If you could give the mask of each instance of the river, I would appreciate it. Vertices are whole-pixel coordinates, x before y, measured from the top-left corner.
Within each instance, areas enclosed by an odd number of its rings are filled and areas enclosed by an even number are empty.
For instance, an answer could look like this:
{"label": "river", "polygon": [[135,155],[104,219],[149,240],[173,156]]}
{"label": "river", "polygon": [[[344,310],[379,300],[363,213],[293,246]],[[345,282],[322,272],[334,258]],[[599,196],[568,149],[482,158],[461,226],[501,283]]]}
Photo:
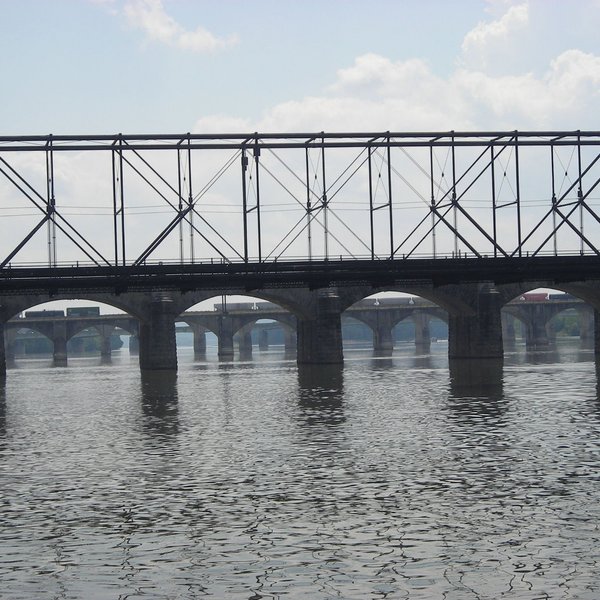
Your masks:
{"label": "river", "polygon": [[219,364],[213,354],[204,362],[194,362],[189,348],[181,351],[179,373],[174,377],[142,375],[126,350],[116,352],[110,366],[95,358],[73,358],[67,368],[53,368],[46,359],[20,360],[0,389],[0,595],[2,599],[62,599],[205,598],[257,600],[263,598],[362,599],[373,598],[517,599],[600,598],[600,407],[598,377],[591,351],[580,350],[575,342],[564,342],[554,351],[528,355],[522,348],[506,355],[503,370],[480,377],[479,367],[449,372],[445,343],[432,344],[432,354],[417,357],[409,344],[398,349],[392,358],[374,358],[365,350],[348,351],[344,369],[300,369],[276,350],[256,354],[251,361]]}

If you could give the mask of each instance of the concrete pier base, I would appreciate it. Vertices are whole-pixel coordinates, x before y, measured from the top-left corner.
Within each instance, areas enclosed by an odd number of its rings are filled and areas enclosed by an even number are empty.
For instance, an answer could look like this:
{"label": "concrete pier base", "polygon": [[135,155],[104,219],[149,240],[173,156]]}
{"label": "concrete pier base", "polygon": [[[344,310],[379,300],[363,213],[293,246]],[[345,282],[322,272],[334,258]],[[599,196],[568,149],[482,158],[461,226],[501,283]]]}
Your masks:
{"label": "concrete pier base", "polygon": [[251,331],[243,331],[239,333],[238,341],[240,357],[244,359],[250,359],[252,356],[252,340]]}
{"label": "concrete pier base", "polygon": [[140,330],[139,335],[140,343],[139,350],[140,368],[146,370],[177,370],[177,362],[175,320],[176,316],[173,304],[169,299],[157,299],[150,302],[149,314],[140,323]]}
{"label": "concrete pier base", "polygon": [[477,290],[472,301],[473,314],[449,314],[449,358],[503,358],[503,348],[501,318],[501,296],[494,288],[488,285],[480,285]]}
{"label": "concrete pier base", "polygon": [[269,340],[268,331],[263,329],[260,329],[258,335],[258,342],[259,350],[262,351],[267,351],[269,348]]}
{"label": "concrete pier base", "polygon": [[4,378],[6,375],[6,359],[4,338],[4,323],[0,323],[0,341],[2,341],[2,344],[0,344],[0,378]]}
{"label": "concrete pier base", "polygon": [[198,360],[202,360],[206,358],[206,333],[204,328],[199,326],[193,326],[192,329],[193,337],[193,341],[194,359]]}
{"label": "concrete pier base", "polygon": [[429,322],[429,316],[416,309],[412,316],[415,328],[415,344],[416,352],[420,354],[426,354],[430,352],[431,346],[431,338]]}
{"label": "concrete pier base", "polygon": [[394,346],[393,339],[393,327],[388,323],[380,323],[373,331],[373,349],[376,356],[392,356]]}
{"label": "concrete pier base", "polygon": [[313,303],[311,313],[308,318],[298,318],[298,347],[297,360],[298,364],[343,364],[341,320],[340,301],[336,292],[331,289],[323,289],[315,292],[316,296]]}
{"label": "concrete pier base", "polygon": [[53,364],[57,367],[67,367],[67,332],[66,323],[63,321],[58,321],[53,324],[53,334],[52,338],[53,344]]}
{"label": "concrete pier base", "polygon": [[222,316],[219,320],[218,341],[218,358],[221,360],[232,360],[234,355],[233,330],[233,325],[231,319]]}

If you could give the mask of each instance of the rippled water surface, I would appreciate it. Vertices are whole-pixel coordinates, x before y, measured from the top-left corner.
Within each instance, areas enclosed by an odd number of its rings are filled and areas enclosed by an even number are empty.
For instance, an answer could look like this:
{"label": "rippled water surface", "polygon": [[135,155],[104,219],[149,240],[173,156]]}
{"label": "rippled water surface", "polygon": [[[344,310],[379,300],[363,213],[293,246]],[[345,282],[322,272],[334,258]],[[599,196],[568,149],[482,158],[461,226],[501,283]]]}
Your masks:
{"label": "rippled water surface", "polygon": [[414,357],[408,348],[390,359],[376,359],[351,351],[344,369],[302,370],[276,353],[259,354],[249,363],[195,363],[183,352],[177,377],[141,376],[133,359],[116,354],[112,365],[101,365],[94,359],[72,359],[68,368],[53,368],[45,361],[24,361],[10,371],[0,393],[0,597],[4,599],[87,598],[214,598],[256,600],[262,598],[519,598],[600,598],[600,403],[593,355],[566,346],[560,352],[529,356],[517,352],[506,357],[503,371],[488,372],[469,365],[449,370],[443,345],[430,356]]}

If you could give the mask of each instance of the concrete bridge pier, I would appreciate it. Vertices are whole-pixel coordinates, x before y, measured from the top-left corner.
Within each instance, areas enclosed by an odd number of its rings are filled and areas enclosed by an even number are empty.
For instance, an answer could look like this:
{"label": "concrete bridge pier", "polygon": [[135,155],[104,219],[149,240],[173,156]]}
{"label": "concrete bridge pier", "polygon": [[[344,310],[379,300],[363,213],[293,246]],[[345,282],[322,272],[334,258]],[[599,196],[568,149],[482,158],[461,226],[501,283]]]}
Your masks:
{"label": "concrete bridge pier", "polygon": [[600,366],[600,310],[593,308],[594,322],[594,350],[596,357],[596,361]]}
{"label": "concrete bridge pier", "polygon": [[449,313],[449,359],[474,358],[503,358],[503,348],[501,318],[501,308],[502,302],[501,295],[491,286],[487,284],[472,286],[471,302],[470,303],[473,310],[472,314],[458,313]]}
{"label": "concrete bridge pier", "polygon": [[415,310],[412,316],[415,328],[415,342],[416,352],[420,354],[430,353],[431,345],[431,337],[429,323],[429,316],[421,311],[419,310]]}
{"label": "concrete bridge pier", "polygon": [[135,334],[131,334],[129,340],[129,351],[130,355],[138,355],[139,353],[139,335]]}
{"label": "concrete bridge pier", "polygon": [[283,329],[284,341],[284,350],[285,354],[295,354],[297,351],[297,337],[295,331],[285,328]]}
{"label": "concrete bridge pier", "polygon": [[0,321],[0,339],[3,343],[0,344],[0,378],[4,378],[6,375],[6,363],[5,342],[4,344],[5,336],[5,330],[4,323]]}
{"label": "concrete bridge pier", "polygon": [[513,316],[503,312],[501,316],[502,331],[503,343],[506,348],[514,349],[516,345],[516,341],[515,320]]}
{"label": "concrete bridge pier", "polygon": [[57,321],[53,323],[53,332],[52,336],[53,346],[53,364],[57,367],[67,367],[67,330],[65,321]]}
{"label": "concrete bridge pier", "polygon": [[16,343],[17,330],[13,328],[8,328],[4,330],[4,342],[3,347],[5,359],[5,366],[9,368],[15,366],[15,360],[17,341]]}
{"label": "concrete bridge pier", "polygon": [[258,342],[259,350],[262,351],[267,351],[269,348],[269,342],[268,331],[264,329],[260,329],[258,333]]}
{"label": "concrete bridge pier", "polygon": [[548,348],[551,344],[551,338],[548,333],[545,321],[535,316],[526,323],[526,348],[531,350]]}
{"label": "concrete bridge pier", "polygon": [[313,300],[309,309],[309,316],[298,317],[298,341],[297,360],[298,364],[343,364],[340,298],[334,289],[326,288],[314,292]]}
{"label": "concrete bridge pier", "polygon": [[372,331],[373,339],[373,351],[376,356],[392,356],[394,346],[393,335],[393,329],[395,324],[392,319],[389,312],[385,312],[376,310],[374,317],[376,318],[363,321],[368,324]]}
{"label": "concrete bridge pier", "polygon": [[102,362],[109,362],[111,359],[112,350],[111,343],[111,339],[114,328],[113,326],[108,326],[104,325],[98,328],[100,338],[100,353]]}
{"label": "concrete bridge pier", "polygon": [[173,301],[167,298],[160,298],[151,300],[148,312],[140,322],[139,335],[139,351],[140,369],[145,370],[177,370],[177,362],[175,322],[177,316]]}
{"label": "concrete bridge pier", "polygon": [[588,349],[593,347],[594,340],[595,324],[596,321],[594,311],[591,307],[587,306],[581,308],[578,312],[580,339],[581,346]]}
{"label": "concrete bridge pier", "polygon": [[233,324],[232,319],[226,316],[219,317],[218,330],[218,358],[221,360],[232,360],[234,355],[233,328]]}
{"label": "concrete bridge pier", "polygon": [[377,311],[375,314],[375,318],[372,323],[368,323],[372,330],[373,342],[373,351],[376,356],[392,356],[394,344],[393,339],[393,330],[394,324],[391,319],[389,314]]}
{"label": "concrete bridge pier", "polygon": [[252,356],[252,339],[251,332],[248,328],[243,328],[238,334],[238,344],[240,357],[244,359],[250,359]]}
{"label": "concrete bridge pier", "polygon": [[193,340],[194,360],[202,360],[206,358],[206,335],[205,328],[201,326],[195,325],[190,325],[192,332],[193,336]]}

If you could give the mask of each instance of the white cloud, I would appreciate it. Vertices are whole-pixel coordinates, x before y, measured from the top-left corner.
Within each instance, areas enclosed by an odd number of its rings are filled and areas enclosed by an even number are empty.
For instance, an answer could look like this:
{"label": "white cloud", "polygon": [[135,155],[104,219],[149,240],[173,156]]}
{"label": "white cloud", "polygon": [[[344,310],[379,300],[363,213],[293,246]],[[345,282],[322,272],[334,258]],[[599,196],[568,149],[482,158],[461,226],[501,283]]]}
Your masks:
{"label": "white cloud", "polygon": [[199,27],[192,31],[187,30],[165,11],[161,0],[129,0],[122,6],[122,12],[130,25],[145,32],[150,40],[162,43],[182,49],[198,52],[209,52],[221,49],[236,44],[238,40],[237,36],[233,35],[226,38],[220,38],[204,28]]}
{"label": "white cloud", "polygon": [[257,120],[244,119],[240,116],[214,115],[199,118],[194,127],[195,132],[242,131],[338,131],[369,130],[378,131],[474,129],[596,129],[595,107],[600,99],[600,57],[577,50],[568,50],[552,60],[540,77],[531,73],[497,76],[465,68],[458,68],[446,78],[437,77],[425,62],[413,59],[395,62],[382,56],[371,54],[358,57],[353,65],[338,72],[336,79],[325,94],[281,103],[270,108]]}
{"label": "white cloud", "polygon": [[513,63],[512,59],[515,48],[515,39],[522,32],[526,31],[529,21],[529,3],[511,6],[499,19],[488,22],[481,22],[465,36],[462,45],[462,62],[472,68],[486,69],[493,65],[498,58],[500,64]]}
{"label": "white cloud", "polygon": [[[541,38],[545,32],[537,32],[530,20],[529,3],[510,4],[504,0],[495,0],[489,4],[494,13],[504,10],[494,21],[479,24],[465,35],[456,68],[444,77],[435,73],[426,60],[415,58],[394,61],[378,54],[368,53],[357,57],[353,64],[339,70],[333,82],[320,94],[287,101],[271,107],[259,118],[249,120],[237,115],[206,116],[197,121],[194,131],[241,131],[244,126],[247,131],[344,131],[369,130],[376,131],[534,129],[597,129],[596,108],[600,97],[600,56],[577,49],[564,49],[555,56],[539,55],[536,59],[537,68],[528,68],[526,60],[532,37]],[[518,59],[515,64],[506,59],[510,52]],[[503,70],[489,68],[490,64],[504,66]],[[536,5],[539,19],[542,5]]]}

